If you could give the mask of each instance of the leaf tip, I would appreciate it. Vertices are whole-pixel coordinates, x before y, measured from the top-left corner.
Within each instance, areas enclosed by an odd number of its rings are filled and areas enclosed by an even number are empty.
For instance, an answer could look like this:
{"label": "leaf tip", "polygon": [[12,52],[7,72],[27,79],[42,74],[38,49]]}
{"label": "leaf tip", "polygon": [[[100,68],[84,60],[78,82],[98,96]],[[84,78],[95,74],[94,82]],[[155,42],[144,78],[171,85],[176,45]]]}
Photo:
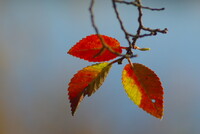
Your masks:
{"label": "leaf tip", "polygon": [[75,111],[71,111],[72,116],[75,116]]}

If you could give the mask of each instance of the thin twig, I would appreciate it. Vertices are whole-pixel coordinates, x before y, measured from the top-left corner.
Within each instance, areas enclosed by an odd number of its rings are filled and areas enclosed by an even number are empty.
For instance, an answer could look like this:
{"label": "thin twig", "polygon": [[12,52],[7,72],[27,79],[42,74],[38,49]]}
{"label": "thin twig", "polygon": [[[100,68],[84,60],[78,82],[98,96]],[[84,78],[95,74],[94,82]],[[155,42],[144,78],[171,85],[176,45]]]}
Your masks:
{"label": "thin twig", "polygon": [[89,9],[91,19],[92,25],[97,35],[99,35],[99,31],[96,25],[95,24],[93,11],[93,7],[95,2],[95,0],[91,0],[90,6]]}
{"label": "thin twig", "polygon": [[[130,2],[125,1],[121,0],[112,0],[113,6],[114,9],[117,16],[117,18],[120,23],[121,28],[125,35],[126,39],[130,40],[129,39],[129,37],[132,37],[132,43],[131,48],[135,49],[139,48],[136,45],[137,40],[140,38],[146,37],[149,36],[154,36],[158,34],[156,33],[163,33],[163,34],[167,33],[168,30],[166,28],[163,30],[157,29],[153,29],[144,27],[143,22],[142,24],[142,20],[143,14],[142,9],[146,9],[154,11],[160,11],[165,9],[163,8],[153,8],[147,7],[142,5],[141,0],[137,0]],[[139,27],[138,25],[137,31],[135,35],[131,34],[125,30],[124,25],[123,27],[123,22],[120,17],[116,6],[116,3],[118,3],[130,5],[136,6],[138,11],[138,21]],[[150,32],[148,33],[141,34],[142,29],[144,31]]]}
{"label": "thin twig", "polygon": [[[131,65],[131,63],[130,58],[137,57],[137,55],[134,55],[132,49],[137,49],[141,50],[144,49],[146,50],[148,48],[141,48],[137,46],[136,45],[138,39],[141,38],[150,36],[154,36],[158,33],[166,34],[168,30],[166,28],[162,30],[160,29],[155,29],[149,28],[144,26],[142,21],[143,17],[143,11],[141,10],[145,9],[153,11],[160,11],[166,9],[164,8],[153,8],[145,6],[142,5],[141,0],[137,0],[130,2],[129,2],[122,0],[112,0],[112,2],[113,8],[120,25],[121,29],[123,32],[128,43],[129,47],[126,47],[126,54],[121,54],[117,52],[116,52],[110,47],[109,47],[101,36],[97,27],[94,20],[93,5],[94,7],[95,0],[91,0],[90,6],[89,9],[91,17],[91,22],[96,34],[97,34],[103,46],[102,47],[99,53],[98,53],[93,57],[96,57],[100,55],[106,50],[108,50],[114,54],[115,54],[122,57],[117,59],[110,63],[111,64],[118,62],[118,64],[122,63],[123,60],[126,59],[128,60]],[[138,13],[138,27],[135,35],[128,32],[124,26],[123,22],[121,18],[117,7],[117,3],[122,4],[132,5],[136,7],[137,7]],[[130,38],[132,38],[132,42],[131,43]],[[142,32],[143,31],[146,33],[142,34]]]}
{"label": "thin twig", "polygon": [[157,32],[165,34],[168,32],[168,29],[166,28],[162,30],[160,29],[155,29],[147,28],[143,26],[142,29],[146,31],[157,33]]}
{"label": "thin twig", "polygon": [[[137,46],[136,47],[136,42],[139,37],[143,26],[142,21],[142,17],[143,15],[141,6],[139,6],[137,7],[138,11],[138,20],[139,26],[138,27],[136,36],[132,38],[133,42],[132,40],[132,47],[134,50]],[[137,4],[140,5],[141,5],[141,4],[140,0],[136,0]]]}
{"label": "thin twig", "polygon": [[112,0],[113,7],[117,18],[120,24],[121,28],[125,35],[126,40],[127,40],[129,45],[131,45],[131,43],[129,39],[129,35],[124,26],[123,27],[123,23],[121,19],[118,11],[117,8],[115,1],[116,0]]}
{"label": "thin twig", "polygon": [[102,38],[96,25],[94,19],[93,8],[95,1],[96,0],[91,0],[90,6],[89,9],[90,14],[91,18],[91,22],[94,29],[101,42],[103,46],[100,51],[100,52],[95,55],[94,58],[100,55],[107,49],[114,54],[119,55],[117,56],[121,56],[121,54],[115,51],[105,43],[104,39]]}
{"label": "thin twig", "polygon": [[165,8],[152,8],[143,6],[139,4],[135,1],[130,2],[118,0],[115,0],[115,2],[129,5],[132,5],[137,7],[141,7],[141,8],[150,10],[154,11],[158,11],[165,10]]}

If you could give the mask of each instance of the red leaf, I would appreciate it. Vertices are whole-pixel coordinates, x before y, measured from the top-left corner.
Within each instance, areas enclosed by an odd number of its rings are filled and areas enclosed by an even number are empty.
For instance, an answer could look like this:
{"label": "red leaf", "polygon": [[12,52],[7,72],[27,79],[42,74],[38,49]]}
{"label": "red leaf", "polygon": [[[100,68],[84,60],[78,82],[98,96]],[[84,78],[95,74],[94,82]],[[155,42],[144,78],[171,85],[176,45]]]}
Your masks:
{"label": "red leaf", "polygon": [[76,73],[69,84],[68,92],[69,98],[71,104],[71,108],[72,114],[73,116],[79,104],[85,96],[86,95],[90,96],[101,86],[105,79],[109,71],[112,66],[111,64],[105,62],[103,63],[95,64],[91,66],[86,67]]}
{"label": "red leaf", "polygon": [[141,108],[152,115],[156,117],[161,119],[163,115],[163,88],[161,85],[161,83],[157,75],[151,70],[142,64],[135,63],[134,62],[133,67],[129,64],[126,65],[122,73],[122,82],[125,90],[128,95],[133,102]]}
{"label": "red leaf", "polygon": [[[117,56],[118,55],[114,54],[107,49],[101,51],[103,47],[103,46],[98,36],[96,35],[91,35],[84,38],[74,45],[68,52],[68,54],[82,59],[87,60],[91,62],[97,62],[108,61],[117,57]],[[122,48],[121,50],[120,44],[116,39],[103,35],[101,35],[101,36],[106,44],[113,50],[121,54],[122,52]]]}

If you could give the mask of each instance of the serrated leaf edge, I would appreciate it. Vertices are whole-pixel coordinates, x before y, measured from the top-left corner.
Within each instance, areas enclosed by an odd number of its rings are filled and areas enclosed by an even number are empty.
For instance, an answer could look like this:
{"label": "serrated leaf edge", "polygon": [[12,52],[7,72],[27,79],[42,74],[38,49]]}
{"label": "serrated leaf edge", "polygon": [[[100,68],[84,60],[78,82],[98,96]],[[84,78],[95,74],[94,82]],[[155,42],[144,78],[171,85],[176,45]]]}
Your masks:
{"label": "serrated leaf edge", "polygon": [[[77,101],[77,103],[75,107],[73,107],[72,102],[72,100],[70,100],[69,91],[68,92],[68,98],[70,102],[70,103],[71,110],[72,114],[73,117],[80,103],[87,94],[89,98],[89,96],[90,96],[98,90],[101,86],[105,80],[112,66],[112,64],[108,64],[107,66],[102,69],[102,70],[97,76],[98,79],[102,81],[99,82],[101,83],[98,86],[97,84],[96,90],[95,88],[93,92],[92,87],[92,85],[96,84],[95,83],[95,79],[80,93],[78,94],[80,95],[76,95],[79,97],[75,98],[80,101]],[[88,67],[100,64],[102,63],[95,63],[97,64],[93,64],[89,66],[85,67],[78,71],[77,71],[72,78],[74,78],[74,77],[79,71],[83,70]],[[103,71],[104,71],[103,76],[104,74],[103,78],[105,79],[101,80],[101,79],[102,76],[101,73]],[[72,81],[70,81],[68,85],[68,87],[71,82]],[[108,69],[105,68],[109,67],[108,68]],[[101,62],[104,63],[106,62]]]}
{"label": "serrated leaf edge", "polygon": [[[133,67],[134,67],[134,64],[139,64],[143,66],[153,72],[157,78],[163,90],[162,90],[162,95],[164,95],[164,89],[162,85],[162,83],[159,77],[158,77],[158,75],[155,73],[156,72],[144,65],[139,63],[133,63]],[[163,111],[162,111],[162,117],[160,117],[160,118],[158,117],[157,118],[161,119],[162,120],[164,114],[164,103],[163,103]],[[139,105],[136,105],[144,110],[142,110],[149,114],[153,116],[153,115],[146,111],[143,107],[141,107]],[[147,95],[148,98],[151,100],[148,94],[146,93],[146,90],[144,90]],[[127,93],[128,98],[131,100],[131,99]],[[164,100],[164,96],[162,96],[162,100]],[[143,86],[140,84],[140,86]],[[121,79],[123,81],[122,78]],[[154,117],[156,117],[155,115]],[[144,88],[142,87],[144,89]],[[156,109],[158,109],[156,108]],[[126,65],[125,65],[126,66]],[[123,69],[124,70],[124,69]],[[123,82],[122,82],[123,83]],[[123,84],[122,84],[123,85]],[[163,101],[164,102],[164,101]],[[134,103],[135,103],[135,102]]]}

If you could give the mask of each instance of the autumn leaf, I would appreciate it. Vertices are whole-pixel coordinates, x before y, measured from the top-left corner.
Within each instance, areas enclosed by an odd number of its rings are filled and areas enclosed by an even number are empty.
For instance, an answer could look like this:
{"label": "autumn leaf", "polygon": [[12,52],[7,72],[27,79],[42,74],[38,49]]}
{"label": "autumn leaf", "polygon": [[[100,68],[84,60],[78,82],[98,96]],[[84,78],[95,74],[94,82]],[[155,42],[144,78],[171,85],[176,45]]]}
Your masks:
{"label": "autumn leaf", "polygon": [[122,75],[122,82],[125,90],[131,100],[137,105],[145,111],[156,117],[161,119],[163,115],[163,88],[159,79],[155,73],[151,70],[145,66],[141,64],[137,63],[133,63],[133,67],[129,64],[126,65],[123,70]]}
{"label": "autumn leaf", "polygon": [[[96,35],[91,35],[84,38],[74,45],[68,52],[68,54],[82,59],[87,60],[91,62],[99,62],[108,61],[113,59],[119,56],[113,53],[107,49],[103,49],[102,50],[103,46],[98,36]],[[103,35],[101,35],[101,36],[104,41],[113,51],[121,54],[122,52],[122,50],[120,46],[120,43],[115,39],[114,38]]]}
{"label": "autumn leaf", "polygon": [[76,73],[69,84],[68,93],[71,106],[72,115],[74,115],[75,112],[79,104],[86,95],[91,96],[103,83],[108,73],[112,66],[113,65],[106,62],[103,63],[95,64],[84,68]]}

